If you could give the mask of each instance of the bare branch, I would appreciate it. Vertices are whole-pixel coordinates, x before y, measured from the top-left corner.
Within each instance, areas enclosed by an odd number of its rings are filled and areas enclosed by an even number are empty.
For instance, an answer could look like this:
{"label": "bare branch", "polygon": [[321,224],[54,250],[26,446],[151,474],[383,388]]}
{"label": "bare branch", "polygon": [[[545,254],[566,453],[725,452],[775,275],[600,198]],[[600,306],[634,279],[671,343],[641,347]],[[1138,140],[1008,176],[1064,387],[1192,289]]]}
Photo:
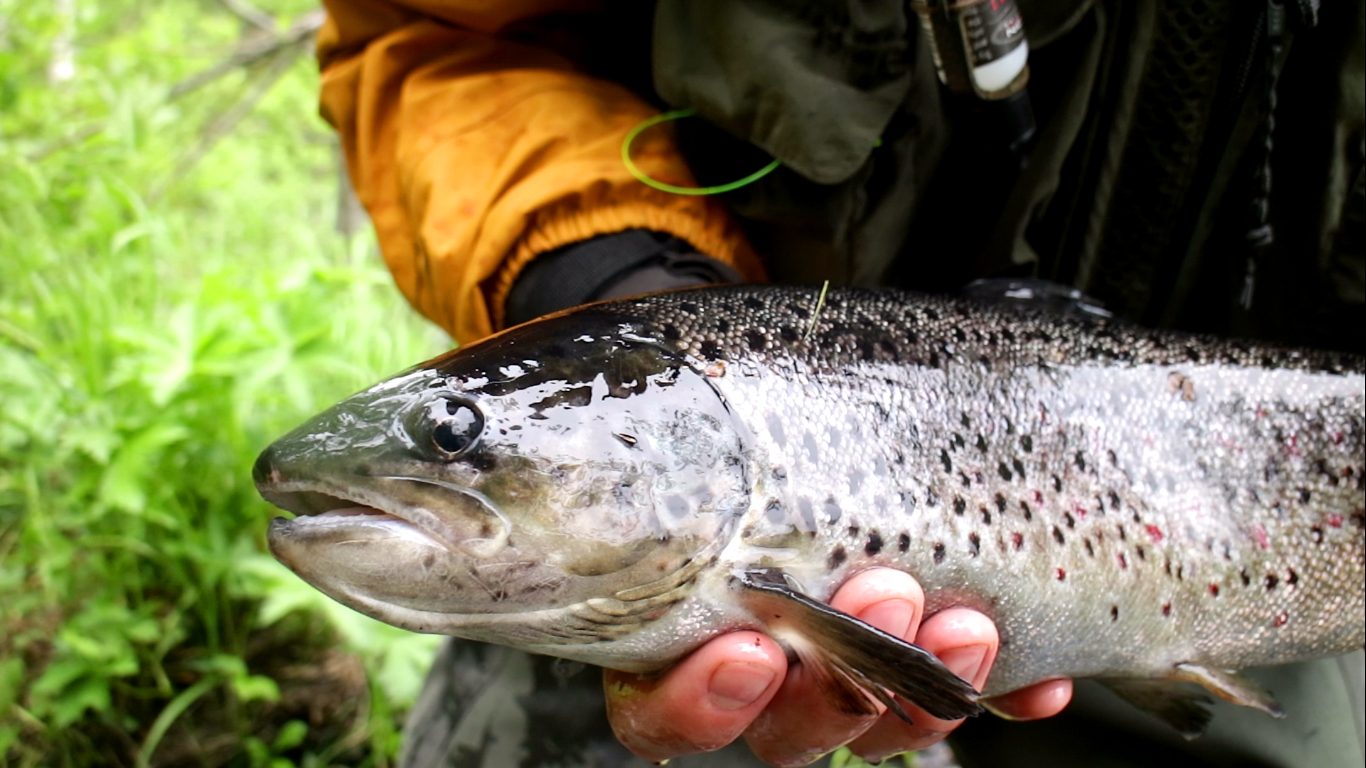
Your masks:
{"label": "bare branch", "polygon": [[157,201],[176,184],[225,136],[244,118],[252,112],[259,101],[285,73],[298,54],[298,50],[286,48],[278,51],[267,68],[258,74],[242,98],[218,114],[204,132],[196,146],[182,157],[169,177],[151,192],[148,200]]}
{"label": "bare branch", "polygon": [[221,77],[239,67],[245,66],[290,46],[296,45],[311,38],[322,25],[326,14],[321,10],[315,10],[301,16],[281,35],[261,35],[250,38],[229,58],[174,85],[166,96],[169,102]]}
{"label": "bare branch", "polygon": [[275,18],[252,5],[246,0],[218,0],[224,7],[244,21],[262,30],[274,34],[276,27]]}

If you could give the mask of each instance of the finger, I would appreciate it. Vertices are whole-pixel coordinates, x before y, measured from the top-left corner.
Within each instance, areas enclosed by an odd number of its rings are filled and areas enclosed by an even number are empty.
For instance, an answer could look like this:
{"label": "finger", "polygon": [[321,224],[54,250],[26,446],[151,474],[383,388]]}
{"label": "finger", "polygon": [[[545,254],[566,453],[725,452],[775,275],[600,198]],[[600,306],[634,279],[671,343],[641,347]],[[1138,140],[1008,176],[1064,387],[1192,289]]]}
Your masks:
{"label": "finger", "polygon": [[[863,716],[850,715],[834,709],[824,692],[816,685],[810,670],[798,665],[791,669],[774,699],[744,735],[752,750],[760,759],[777,766],[804,765],[853,739],[877,720],[877,715]],[[831,601],[831,607],[857,617],[897,637],[913,637],[920,624],[924,601],[923,591],[913,577],[898,571],[878,568],[856,575],[839,590]],[[879,713],[883,705],[876,704]]]}
{"label": "finger", "polygon": [[619,740],[635,754],[654,763],[678,756],[718,749],[736,739],[772,699],[782,682],[787,668],[786,656],[778,644],[761,633],[747,631],[727,634],[709,641],[660,677],[648,677],[604,669],[604,682],[609,720]]}
{"label": "finger", "polygon": [[[967,608],[953,608],[934,615],[923,622],[915,639],[916,644],[939,657],[948,668],[980,690],[985,683],[999,646],[999,637],[994,624],[983,614]],[[885,714],[861,736],[850,744],[851,751],[867,760],[876,762],[898,753],[924,748],[942,739],[961,723],[961,719],[948,721],[935,718],[913,704],[902,701],[913,723],[909,725],[892,714]]]}
{"label": "finger", "polygon": [[985,706],[996,715],[1013,720],[1031,720],[1051,717],[1061,712],[1070,702],[1073,690],[1072,680],[1067,678],[1043,681],[1019,690],[982,701]]}

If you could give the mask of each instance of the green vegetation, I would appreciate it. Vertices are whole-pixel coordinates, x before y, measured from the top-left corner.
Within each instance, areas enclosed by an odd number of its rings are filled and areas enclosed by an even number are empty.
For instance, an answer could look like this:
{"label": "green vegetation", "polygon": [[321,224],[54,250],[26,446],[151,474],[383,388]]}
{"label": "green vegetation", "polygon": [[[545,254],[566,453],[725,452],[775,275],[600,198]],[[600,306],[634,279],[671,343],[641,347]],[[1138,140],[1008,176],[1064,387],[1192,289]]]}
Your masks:
{"label": "green vegetation", "polygon": [[[0,753],[3,766],[263,766],[386,765],[396,752],[395,723],[414,695],[436,640],[384,627],[323,599],[264,554],[264,530],[272,512],[250,485],[250,462],[270,440],[322,406],[448,346],[444,337],[417,319],[390,283],[367,232],[348,238],[335,232],[338,178],[333,137],[316,113],[317,76],[306,36],[183,93],[173,89],[254,44],[269,43],[316,9],[311,0],[281,0],[261,7],[275,18],[275,32],[253,27],[218,3],[129,0],[31,2],[0,0]],[[75,77],[53,80],[48,72],[64,36],[71,32]]]}

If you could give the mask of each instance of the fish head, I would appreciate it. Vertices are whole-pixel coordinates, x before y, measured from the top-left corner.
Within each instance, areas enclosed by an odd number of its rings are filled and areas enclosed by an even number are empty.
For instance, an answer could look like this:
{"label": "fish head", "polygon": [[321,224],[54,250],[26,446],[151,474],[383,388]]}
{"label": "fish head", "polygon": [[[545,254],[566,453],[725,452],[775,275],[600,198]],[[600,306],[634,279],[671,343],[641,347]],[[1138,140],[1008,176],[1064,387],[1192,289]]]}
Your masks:
{"label": "fish head", "polygon": [[652,621],[686,593],[691,575],[730,538],[750,499],[745,435],[721,396],[703,373],[646,328],[608,315],[579,312],[534,322],[429,361],[342,402],[275,442],[258,458],[253,475],[263,497],[297,517],[273,521],[267,538],[275,556],[311,584],[343,603],[392,625],[551,652],[559,642],[594,642],[602,622],[574,623],[596,600],[626,601],[613,615]]}

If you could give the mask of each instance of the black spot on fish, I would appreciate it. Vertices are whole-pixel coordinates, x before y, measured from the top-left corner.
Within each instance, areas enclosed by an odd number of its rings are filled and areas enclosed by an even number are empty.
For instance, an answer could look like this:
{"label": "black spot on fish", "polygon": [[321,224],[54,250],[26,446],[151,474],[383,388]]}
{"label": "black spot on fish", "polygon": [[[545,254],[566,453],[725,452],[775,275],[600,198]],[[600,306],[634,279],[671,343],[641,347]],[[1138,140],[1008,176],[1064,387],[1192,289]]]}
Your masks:
{"label": "black spot on fish", "polygon": [[465,457],[464,462],[466,465],[478,472],[488,472],[493,470],[498,465],[498,459],[492,452],[486,451],[479,451]]}
{"label": "black spot on fish", "polygon": [[1279,577],[1274,574],[1268,574],[1265,578],[1265,586],[1268,591],[1274,590],[1279,583]]}
{"label": "black spot on fish", "polygon": [[796,342],[800,336],[796,328],[789,326],[784,326],[779,329],[779,334],[782,339],[787,342]]}
{"label": "black spot on fish", "polygon": [[977,533],[973,532],[968,535],[969,543],[969,547],[971,556],[976,557],[980,551],[980,538]]}
{"label": "black spot on fish", "polygon": [[979,507],[979,509],[983,523],[987,525],[990,525],[992,521],[992,517],[989,511],[986,507]]}
{"label": "black spot on fish", "polygon": [[1293,568],[1288,568],[1287,571],[1286,583],[1290,586],[1295,586],[1298,582],[1299,579],[1297,574]]}
{"label": "black spot on fish", "polygon": [[898,550],[903,553],[907,552],[911,543],[911,539],[908,533],[904,532],[898,536]]}
{"label": "black spot on fish", "polygon": [[1112,605],[1110,609],[1110,615],[1112,622],[1118,621],[1119,609],[1117,605]]}
{"label": "black spot on fish", "polygon": [[997,493],[995,496],[994,500],[999,513],[1004,514],[1007,506],[1007,501],[1003,494]]}
{"label": "black spot on fish", "polygon": [[1308,504],[1311,497],[1311,493],[1309,489],[1301,487],[1297,489],[1299,500],[1301,504]]}
{"label": "black spot on fish", "polygon": [[1126,530],[1122,525],[1116,527],[1119,534],[1120,541],[1127,541],[1127,537]]}
{"label": "black spot on fish", "polygon": [[1083,451],[1078,451],[1075,456],[1075,464],[1080,471],[1085,472],[1087,467]]}
{"label": "black spot on fish", "polygon": [[918,334],[912,330],[907,330],[905,337],[907,342],[913,345],[919,342]]}
{"label": "black spot on fish", "polygon": [[1094,557],[1094,548],[1089,538],[1084,538],[1083,540],[1085,548],[1087,552],[1088,556]]}
{"label": "black spot on fish", "polygon": [[1135,550],[1136,554],[1140,560],[1146,560],[1146,556],[1145,549],[1142,545],[1136,545]]}
{"label": "black spot on fish", "polygon": [[960,422],[962,426],[966,429],[971,429],[971,420],[967,412],[962,412],[960,415]]}
{"label": "black spot on fish", "polygon": [[960,433],[953,433],[951,442],[956,450],[961,450],[964,446],[965,442]]}
{"label": "black spot on fish", "polygon": [[762,333],[754,330],[750,330],[745,333],[746,342],[752,351],[762,351],[766,346],[766,340]]}
{"label": "black spot on fish", "polygon": [[847,558],[847,554],[843,546],[838,546],[830,555],[828,563],[828,568],[833,571],[845,562]]}
{"label": "black spot on fish", "polygon": [[984,452],[988,451],[988,445],[984,438],[984,435],[978,434],[976,438],[975,446],[979,451]]}
{"label": "black spot on fish", "polygon": [[1061,545],[1065,543],[1065,539],[1063,534],[1057,526],[1052,526],[1052,533],[1053,537],[1057,543]]}
{"label": "black spot on fish", "polygon": [[941,317],[939,313],[935,310],[931,308],[925,308],[923,311],[924,316],[931,321],[938,321]]}
{"label": "black spot on fish", "polygon": [[1004,462],[998,462],[998,473],[1001,478],[1006,481],[1012,480],[1013,476],[1011,471]]}
{"label": "black spot on fish", "polygon": [[1311,536],[1315,544],[1321,544],[1324,539],[1324,529],[1318,526],[1313,526],[1311,529]]}
{"label": "black spot on fish", "polygon": [[879,553],[883,546],[883,542],[882,538],[878,532],[874,531],[869,534],[867,540],[864,550],[866,554],[871,556]]}
{"label": "black spot on fish", "polygon": [[946,547],[941,543],[936,543],[933,548],[933,559],[936,564],[941,564],[945,557]]}
{"label": "black spot on fish", "polygon": [[970,487],[972,482],[968,475],[962,472],[959,472],[959,477],[962,484],[965,488]]}
{"label": "black spot on fish", "polygon": [[728,333],[731,329],[731,325],[730,321],[724,318],[722,318],[717,320],[715,328],[716,327],[717,332],[724,335]]}
{"label": "black spot on fish", "polygon": [[1032,512],[1027,502],[1021,499],[1020,505],[1023,515],[1026,521],[1032,521]]}
{"label": "black spot on fish", "polygon": [[1033,442],[1031,435],[1023,435],[1020,439],[1021,448],[1027,453],[1032,452]]}
{"label": "black spot on fish", "polygon": [[952,463],[948,453],[946,450],[941,449],[940,459],[945,471],[950,473],[952,470]]}
{"label": "black spot on fish", "polygon": [[1075,526],[1075,520],[1071,513],[1065,512],[1064,515],[1064,521],[1066,525],[1069,529],[1073,529]]}
{"label": "black spot on fish", "polygon": [[434,553],[428,553],[424,558],[422,562],[424,569],[430,569],[434,566],[435,562],[435,557]]}
{"label": "black spot on fish", "polygon": [[1109,494],[1110,507],[1115,510],[1121,509],[1121,499],[1113,489]]}
{"label": "black spot on fish", "polygon": [[1055,492],[1061,492],[1063,487],[1062,482],[1059,476],[1053,474],[1052,481]]}
{"label": "black spot on fish", "polygon": [[929,362],[930,367],[938,368],[940,364],[940,358],[938,352],[932,351],[930,355]]}
{"label": "black spot on fish", "polygon": [[940,502],[939,496],[932,490],[928,490],[926,493],[926,505],[932,507],[937,507]]}
{"label": "black spot on fish", "polygon": [[1117,457],[1116,453],[1112,450],[1107,450],[1107,457],[1109,462],[1111,466],[1117,466]]}
{"label": "black spot on fish", "polygon": [[745,298],[743,302],[744,306],[750,309],[757,310],[761,310],[765,309],[765,304],[760,300],[751,296]]}
{"label": "black spot on fish", "polygon": [[861,531],[860,526],[852,525],[847,528],[847,534],[852,538],[857,538]]}
{"label": "black spot on fish", "polygon": [[953,507],[955,514],[961,516],[965,513],[966,503],[961,497],[955,497],[953,503]]}
{"label": "black spot on fish", "polygon": [[703,358],[709,360],[715,360],[721,358],[723,354],[721,347],[713,341],[709,340],[702,342],[699,346],[699,355]]}
{"label": "black spot on fish", "polygon": [[1240,570],[1240,579],[1244,587],[1250,586],[1251,580],[1250,576],[1247,573],[1245,568]]}
{"label": "black spot on fish", "polygon": [[788,309],[798,318],[804,320],[811,314],[806,308],[798,304],[792,303],[794,304],[788,304]]}
{"label": "black spot on fish", "polygon": [[681,333],[678,327],[672,324],[665,324],[662,328],[663,335],[666,340],[672,342],[678,341],[681,337]]}
{"label": "black spot on fish", "polygon": [[1017,458],[1012,459],[1012,460],[1012,466],[1015,472],[1019,476],[1022,481],[1027,480],[1023,463]]}

